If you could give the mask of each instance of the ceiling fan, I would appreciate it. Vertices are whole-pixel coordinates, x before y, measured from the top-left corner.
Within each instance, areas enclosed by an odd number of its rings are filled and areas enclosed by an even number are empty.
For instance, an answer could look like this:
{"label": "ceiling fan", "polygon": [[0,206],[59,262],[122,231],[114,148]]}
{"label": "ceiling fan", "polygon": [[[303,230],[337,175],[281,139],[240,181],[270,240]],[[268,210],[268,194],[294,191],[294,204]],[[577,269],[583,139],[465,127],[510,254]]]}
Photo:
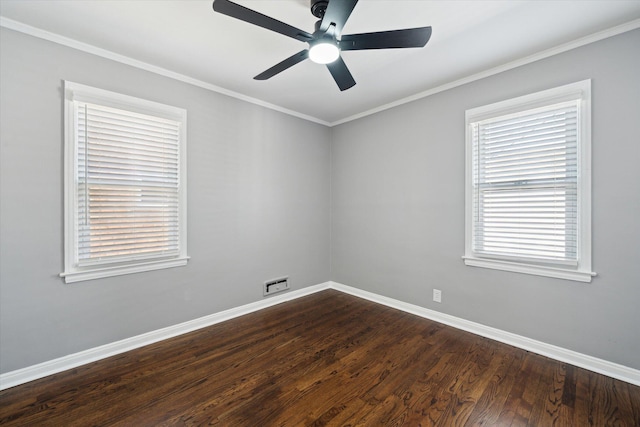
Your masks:
{"label": "ceiling fan", "polygon": [[340,55],[340,51],[378,49],[424,47],[430,38],[432,31],[431,27],[425,27],[358,34],[342,35],[342,28],[359,0],[310,0],[311,12],[318,19],[313,33],[309,33],[228,0],[214,0],[212,10],[273,31],[309,44],[309,48],[302,50],[254,77],[257,80],[266,80],[308,58],[317,63],[325,64],[341,91],[352,88],[356,83]]}

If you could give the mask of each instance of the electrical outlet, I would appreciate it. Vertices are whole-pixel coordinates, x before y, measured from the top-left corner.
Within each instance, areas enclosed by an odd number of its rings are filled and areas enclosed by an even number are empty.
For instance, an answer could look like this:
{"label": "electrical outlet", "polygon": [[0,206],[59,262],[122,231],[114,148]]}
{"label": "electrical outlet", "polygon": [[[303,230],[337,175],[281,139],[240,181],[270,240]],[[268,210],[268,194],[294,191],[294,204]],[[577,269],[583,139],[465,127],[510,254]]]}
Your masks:
{"label": "electrical outlet", "polygon": [[433,289],[433,301],[440,303],[441,303],[442,294],[441,290],[437,289]]}

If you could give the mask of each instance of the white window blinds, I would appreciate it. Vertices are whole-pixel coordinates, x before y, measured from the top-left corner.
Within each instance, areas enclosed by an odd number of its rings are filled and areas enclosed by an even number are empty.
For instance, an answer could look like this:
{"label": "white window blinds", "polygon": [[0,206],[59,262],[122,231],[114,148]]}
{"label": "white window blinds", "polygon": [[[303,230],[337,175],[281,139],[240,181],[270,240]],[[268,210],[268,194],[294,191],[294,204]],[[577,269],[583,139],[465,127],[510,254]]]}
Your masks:
{"label": "white window blinds", "polygon": [[77,116],[78,218],[78,265],[172,255],[176,255],[179,250],[178,190],[179,186],[179,152],[178,147],[180,127],[180,122],[77,101],[76,108]]}
{"label": "white window blinds", "polygon": [[472,247],[475,254],[534,259],[543,261],[577,264],[577,146],[579,101],[571,101],[533,110],[472,123],[473,144],[473,223]]}
{"label": "white window blinds", "polygon": [[186,247],[186,110],[171,106],[65,81],[65,270],[61,275],[67,283],[186,265],[188,259]]}

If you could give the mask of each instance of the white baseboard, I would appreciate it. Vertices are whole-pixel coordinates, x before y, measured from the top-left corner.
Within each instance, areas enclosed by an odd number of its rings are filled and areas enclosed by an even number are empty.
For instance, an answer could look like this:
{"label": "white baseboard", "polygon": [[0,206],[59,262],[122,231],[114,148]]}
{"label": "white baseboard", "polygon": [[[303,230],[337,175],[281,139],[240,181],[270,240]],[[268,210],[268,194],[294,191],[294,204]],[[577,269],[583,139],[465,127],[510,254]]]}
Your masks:
{"label": "white baseboard", "polygon": [[331,288],[358,297],[444,324],[529,351],[563,362],[636,385],[640,386],[640,371],[632,368],[556,346],[515,334],[456,317],[415,305],[372,293],[334,282],[329,282]]}
{"label": "white baseboard", "polygon": [[636,385],[640,386],[640,370],[638,370],[521,336],[401,301],[331,281],[279,295],[196,319],[76,353],[0,375],[0,390],[6,389],[115,355],[241,316],[275,305],[328,289],[334,289],[361,298],[457,328],[561,361]]}
{"label": "white baseboard", "polygon": [[275,305],[330,288],[330,282],[321,284],[270,297],[259,301],[223,311],[189,321],[100,346],[6,373],[0,375],[0,390],[2,390],[67,370],[128,351],[187,333]]}

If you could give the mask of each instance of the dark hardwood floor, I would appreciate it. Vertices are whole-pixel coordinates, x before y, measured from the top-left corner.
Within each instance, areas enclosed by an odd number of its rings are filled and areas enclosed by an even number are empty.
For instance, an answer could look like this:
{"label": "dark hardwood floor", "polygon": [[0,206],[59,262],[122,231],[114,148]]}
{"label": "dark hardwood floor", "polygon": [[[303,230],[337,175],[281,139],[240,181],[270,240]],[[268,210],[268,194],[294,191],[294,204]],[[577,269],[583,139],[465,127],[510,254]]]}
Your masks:
{"label": "dark hardwood floor", "polygon": [[465,425],[504,426],[640,426],[640,387],[636,386],[335,291],[325,291],[197,331],[0,392],[0,424],[37,426],[110,425],[128,426],[199,425],[238,426],[461,426]]}

